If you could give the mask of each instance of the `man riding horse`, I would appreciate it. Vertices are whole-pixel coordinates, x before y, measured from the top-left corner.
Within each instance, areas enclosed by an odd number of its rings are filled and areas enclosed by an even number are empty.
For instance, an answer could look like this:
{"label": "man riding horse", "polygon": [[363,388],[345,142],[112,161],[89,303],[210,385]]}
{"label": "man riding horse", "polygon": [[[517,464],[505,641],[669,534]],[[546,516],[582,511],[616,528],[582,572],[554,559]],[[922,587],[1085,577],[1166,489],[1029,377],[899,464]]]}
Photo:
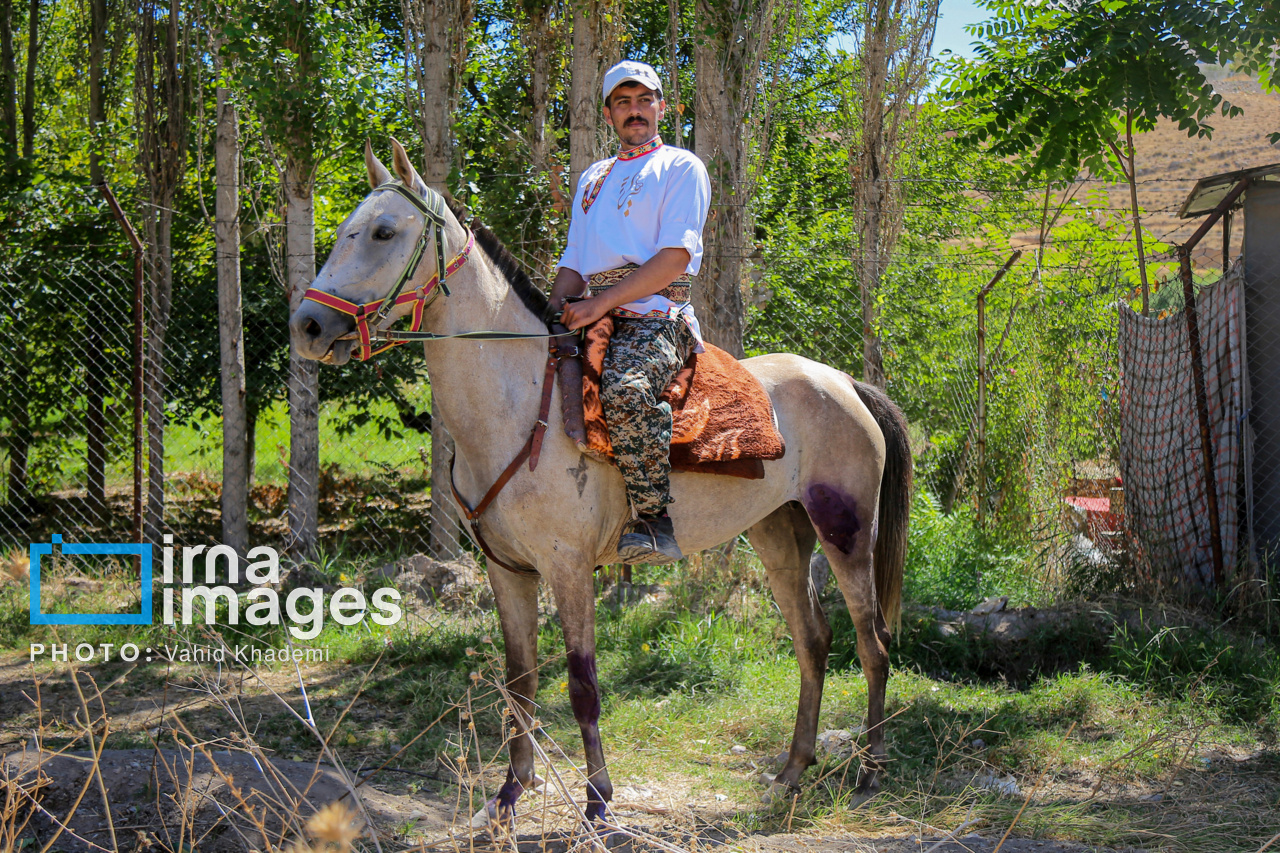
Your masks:
{"label": "man riding horse", "polygon": [[[692,277],[698,273],[703,253],[702,234],[709,206],[710,184],[704,164],[692,152],[664,144],[656,131],[667,107],[655,69],[644,63],[623,60],[605,74],[603,114],[619,136],[621,152],[584,170],[576,189],[566,249],[559,262],[550,298],[552,311],[563,309],[561,322],[571,330],[584,328],[609,313],[615,320],[600,389],[610,440],[634,516],[624,529],[617,548],[620,559],[629,564],[674,562],[682,558],[666,508],[671,503],[669,450],[673,423],[671,406],[659,397],[692,353],[704,351],[691,300]],[[585,297],[566,304],[566,297]]]}
{"label": "man riding horse", "polygon": [[[406,341],[422,341],[434,401],[457,449],[450,467],[453,499],[488,558],[488,574],[502,626],[512,717],[507,780],[483,809],[490,820],[513,821],[517,800],[535,784],[540,584],[551,587],[564,640],[568,698],[581,732],[587,779],[587,821],[607,820],[612,784],[600,733],[601,689],[597,673],[594,568],[618,560],[618,534],[641,527],[641,543],[628,553],[678,554],[674,540],[657,542],[662,523],[652,519],[671,497],[633,489],[614,466],[589,458],[564,431],[565,419],[551,404],[557,359],[546,353],[548,301],[494,234],[425,186],[402,146],[392,140],[394,174],[365,147],[370,193],[337,229],[331,254],[289,322],[297,355],[339,365]],[[911,454],[906,421],[885,393],[834,368],[793,355],[772,353],[741,362],[768,397],[786,455],[763,461],[759,479],[677,471],[670,478],[680,540],[689,551],[708,549],[746,532],[793,638],[800,679],[795,727],[787,757],[771,788],[790,797],[814,762],[822,692],[832,633],[810,584],[809,557],[818,542],[829,560],[856,630],[857,653],[867,680],[867,746],[857,782],[859,797],[874,792],[887,757],[884,729],[890,626],[898,621],[910,506]],[[569,246],[556,279],[556,309],[570,293],[585,293],[584,273],[598,281],[590,298],[566,306],[565,319],[578,328],[616,308],[641,316],[619,318],[612,360],[623,385],[643,387],[649,415],[661,414],[656,432],[671,430],[667,412],[653,401],[674,368],[697,343],[684,276],[697,269],[708,193],[706,175],[691,154],[661,147],[654,132],[663,107],[655,74],[611,70],[605,114],[620,134],[628,157],[589,169],[577,194]],[[649,486],[667,474],[666,438],[634,454]],[[649,343],[665,366],[658,371],[620,345],[618,335]],[[635,524],[634,509],[649,515],[649,528]]]}

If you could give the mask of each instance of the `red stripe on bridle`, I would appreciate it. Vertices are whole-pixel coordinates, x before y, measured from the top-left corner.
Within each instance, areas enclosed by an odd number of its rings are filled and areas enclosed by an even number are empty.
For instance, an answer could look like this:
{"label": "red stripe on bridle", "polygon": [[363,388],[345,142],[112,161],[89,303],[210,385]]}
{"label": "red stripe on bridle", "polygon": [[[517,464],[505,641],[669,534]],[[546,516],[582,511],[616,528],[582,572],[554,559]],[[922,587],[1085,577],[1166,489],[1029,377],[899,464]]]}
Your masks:
{"label": "red stripe on bridle", "polygon": [[[372,341],[384,330],[380,328],[370,329],[369,319],[376,316],[386,298],[360,304],[321,290],[310,288],[304,293],[303,300],[315,302],[355,318],[357,337],[360,345],[358,353],[352,353],[359,361],[366,361],[378,354],[408,341],[394,340],[374,350]],[[393,309],[405,305],[412,304],[410,331],[416,332],[420,330],[427,307],[441,290],[438,272],[433,272],[429,279],[417,288],[402,293],[393,301]],[[468,239],[463,249],[450,261],[445,270],[446,277],[454,273],[465,264],[474,245],[474,235],[468,228]]]}

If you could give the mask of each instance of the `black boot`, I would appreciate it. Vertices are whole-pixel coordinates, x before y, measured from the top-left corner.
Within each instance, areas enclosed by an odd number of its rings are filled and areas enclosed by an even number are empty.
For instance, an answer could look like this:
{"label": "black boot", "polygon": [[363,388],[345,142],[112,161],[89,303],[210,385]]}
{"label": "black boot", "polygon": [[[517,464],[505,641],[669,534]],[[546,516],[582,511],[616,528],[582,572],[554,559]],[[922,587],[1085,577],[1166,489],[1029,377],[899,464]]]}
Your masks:
{"label": "black boot", "polygon": [[684,557],[675,539],[672,521],[664,512],[661,516],[651,517],[642,516],[626,525],[618,544],[617,549],[620,560],[629,565],[674,563]]}

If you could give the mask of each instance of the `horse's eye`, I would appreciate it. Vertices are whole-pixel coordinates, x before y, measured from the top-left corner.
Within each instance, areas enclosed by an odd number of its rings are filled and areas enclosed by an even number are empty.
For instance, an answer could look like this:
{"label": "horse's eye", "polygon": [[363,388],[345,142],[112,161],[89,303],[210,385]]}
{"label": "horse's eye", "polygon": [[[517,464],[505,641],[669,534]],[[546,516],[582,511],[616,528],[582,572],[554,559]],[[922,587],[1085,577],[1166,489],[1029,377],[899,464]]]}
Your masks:
{"label": "horse's eye", "polygon": [[384,241],[392,239],[395,235],[395,230],[391,227],[387,225],[381,225],[376,228],[373,236],[375,240]]}

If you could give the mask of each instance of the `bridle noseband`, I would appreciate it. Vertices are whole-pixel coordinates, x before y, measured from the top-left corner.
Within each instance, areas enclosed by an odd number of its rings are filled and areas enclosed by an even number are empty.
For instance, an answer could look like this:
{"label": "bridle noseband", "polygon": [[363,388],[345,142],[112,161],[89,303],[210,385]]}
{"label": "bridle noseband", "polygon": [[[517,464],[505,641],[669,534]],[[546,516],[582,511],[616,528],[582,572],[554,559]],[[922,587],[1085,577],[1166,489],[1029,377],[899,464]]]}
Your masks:
{"label": "bridle noseband", "polygon": [[[380,327],[397,307],[412,303],[412,320],[409,332],[419,333],[426,309],[441,292],[448,298],[447,276],[465,264],[474,245],[474,234],[467,228],[468,239],[462,251],[446,265],[445,259],[444,230],[446,222],[444,197],[427,187],[425,198],[400,180],[393,179],[374,188],[370,195],[383,191],[396,192],[424,214],[424,227],[405,268],[386,297],[364,304],[355,303],[318,289],[309,288],[302,299],[315,302],[355,318],[357,328],[354,334],[340,336],[337,340],[359,339],[359,351],[352,356],[364,362],[380,353],[413,339]],[[435,244],[436,270],[431,278],[418,287],[406,292],[405,288],[412,281],[429,243]],[[389,341],[377,349],[372,348],[374,339]]]}

